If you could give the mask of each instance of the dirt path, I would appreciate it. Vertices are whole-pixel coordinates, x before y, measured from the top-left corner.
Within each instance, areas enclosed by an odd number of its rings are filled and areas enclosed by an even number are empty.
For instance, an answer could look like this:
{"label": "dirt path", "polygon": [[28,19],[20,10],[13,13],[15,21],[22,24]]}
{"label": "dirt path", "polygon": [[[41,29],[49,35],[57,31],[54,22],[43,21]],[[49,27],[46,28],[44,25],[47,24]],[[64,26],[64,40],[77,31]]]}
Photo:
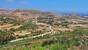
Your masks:
{"label": "dirt path", "polygon": [[21,38],[14,40],[9,41],[11,42],[15,42],[26,39],[31,39],[39,37],[43,36],[42,37],[45,35],[52,34],[52,33],[55,34],[55,32],[52,28],[52,26],[46,24],[40,23],[36,23],[39,25],[40,24],[49,26],[48,29],[49,31],[50,29],[50,31],[42,34],[30,37]]}

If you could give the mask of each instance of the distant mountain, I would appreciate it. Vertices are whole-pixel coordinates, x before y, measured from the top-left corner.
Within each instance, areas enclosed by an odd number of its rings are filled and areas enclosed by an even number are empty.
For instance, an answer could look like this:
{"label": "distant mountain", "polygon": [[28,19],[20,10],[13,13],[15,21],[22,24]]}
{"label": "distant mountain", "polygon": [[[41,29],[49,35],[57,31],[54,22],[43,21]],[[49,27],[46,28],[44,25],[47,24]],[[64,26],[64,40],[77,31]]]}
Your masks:
{"label": "distant mountain", "polygon": [[41,16],[46,16],[50,15],[55,16],[55,14],[51,12],[44,12],[36,10],[17,10],[19,9],[15,10],[12,10],[0,9],[0,16],[7,17],[7,16],[11,18],[19,19],[23,19],[21,20],[25,19],[24,20],[33,18]]}
{"label": "distant mountain", "polygon": [[[58,17],[68,18],[68,19],[81,19],[81,18],[85,18],[85,16],[88,16],[88,14],[87,13],[85,14],[85,13],[65,13],[65,12],[59,12],[59,13],[58,12],[43,12],[43,11],[39,11],[39,10],[20,10],[20,9],[16,9],[16,10],[0,9],[0,16],[3,16],[3,17],[10,17],[10,18],[14,18],[14,19],[26,20],[27,19],[35,18],[35,17],[41,17],[41,16],[54,16],[54,17],[57,16]],[[86,18],[87,18],[87,17]]]}

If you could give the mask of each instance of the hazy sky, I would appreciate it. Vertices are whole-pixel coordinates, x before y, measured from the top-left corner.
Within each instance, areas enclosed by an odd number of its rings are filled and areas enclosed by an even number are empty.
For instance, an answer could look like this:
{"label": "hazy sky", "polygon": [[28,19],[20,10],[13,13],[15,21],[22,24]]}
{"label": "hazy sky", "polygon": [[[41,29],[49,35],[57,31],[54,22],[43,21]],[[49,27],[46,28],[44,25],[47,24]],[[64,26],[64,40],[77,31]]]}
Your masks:
{"label": "hazy sky", "polygon": [[60,12],[58,11],[65,12],[88,12],[88,0],[0,0],[0,8],[4,8],[15,9],[35,9],[47,11],[57,11]]}

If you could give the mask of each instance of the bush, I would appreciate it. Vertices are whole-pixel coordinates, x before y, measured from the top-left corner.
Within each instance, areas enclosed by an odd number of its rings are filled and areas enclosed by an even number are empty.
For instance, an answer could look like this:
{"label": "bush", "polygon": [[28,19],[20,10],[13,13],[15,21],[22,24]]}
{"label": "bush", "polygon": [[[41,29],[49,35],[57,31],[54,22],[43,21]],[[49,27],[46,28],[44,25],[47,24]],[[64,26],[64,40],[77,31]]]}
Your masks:
{"label": "bush", "polygon": [[22,29],[34,29],[32,30],[36,29],[36,24],[29,20],[27,21],[26,21],[22,24],[23,26],[19,28]]}
{"label": "bush", "polygon": [[67,50],[66,45],[57,43],[55,44],[54,44],[50,46],[50,50]]}
{"label": "bush", "polygon": [[37,47],[38,46],[34,47],[30,50],[46,50],[46,48],[44,47],[39,46]]}
{"label": "bush", "polygon": [[15,38],[12,34],[12,32],[4,30],[0,30],[0,43],[1,45],[5,44],[9,41],[13,39],[15,39]]}

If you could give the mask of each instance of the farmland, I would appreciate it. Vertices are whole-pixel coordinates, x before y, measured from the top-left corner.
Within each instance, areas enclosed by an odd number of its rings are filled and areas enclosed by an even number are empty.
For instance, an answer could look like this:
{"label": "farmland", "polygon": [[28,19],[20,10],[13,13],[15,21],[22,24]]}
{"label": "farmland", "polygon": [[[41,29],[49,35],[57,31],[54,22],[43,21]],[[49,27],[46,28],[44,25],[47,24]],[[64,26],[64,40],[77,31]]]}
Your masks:
{"label": "farmland", "polygon": [[51,13],[36,11],[27,10],[29,11],[23,10],[16,10],[12,11],[12,12],[8,14],[4,13],[2,14],[1,12],[0,17],[0,50],[87,50],[88,48],[87,49],[88,45],[88,19],[84,17],[78,16],[62,16],[62,17],[58,15]]}

